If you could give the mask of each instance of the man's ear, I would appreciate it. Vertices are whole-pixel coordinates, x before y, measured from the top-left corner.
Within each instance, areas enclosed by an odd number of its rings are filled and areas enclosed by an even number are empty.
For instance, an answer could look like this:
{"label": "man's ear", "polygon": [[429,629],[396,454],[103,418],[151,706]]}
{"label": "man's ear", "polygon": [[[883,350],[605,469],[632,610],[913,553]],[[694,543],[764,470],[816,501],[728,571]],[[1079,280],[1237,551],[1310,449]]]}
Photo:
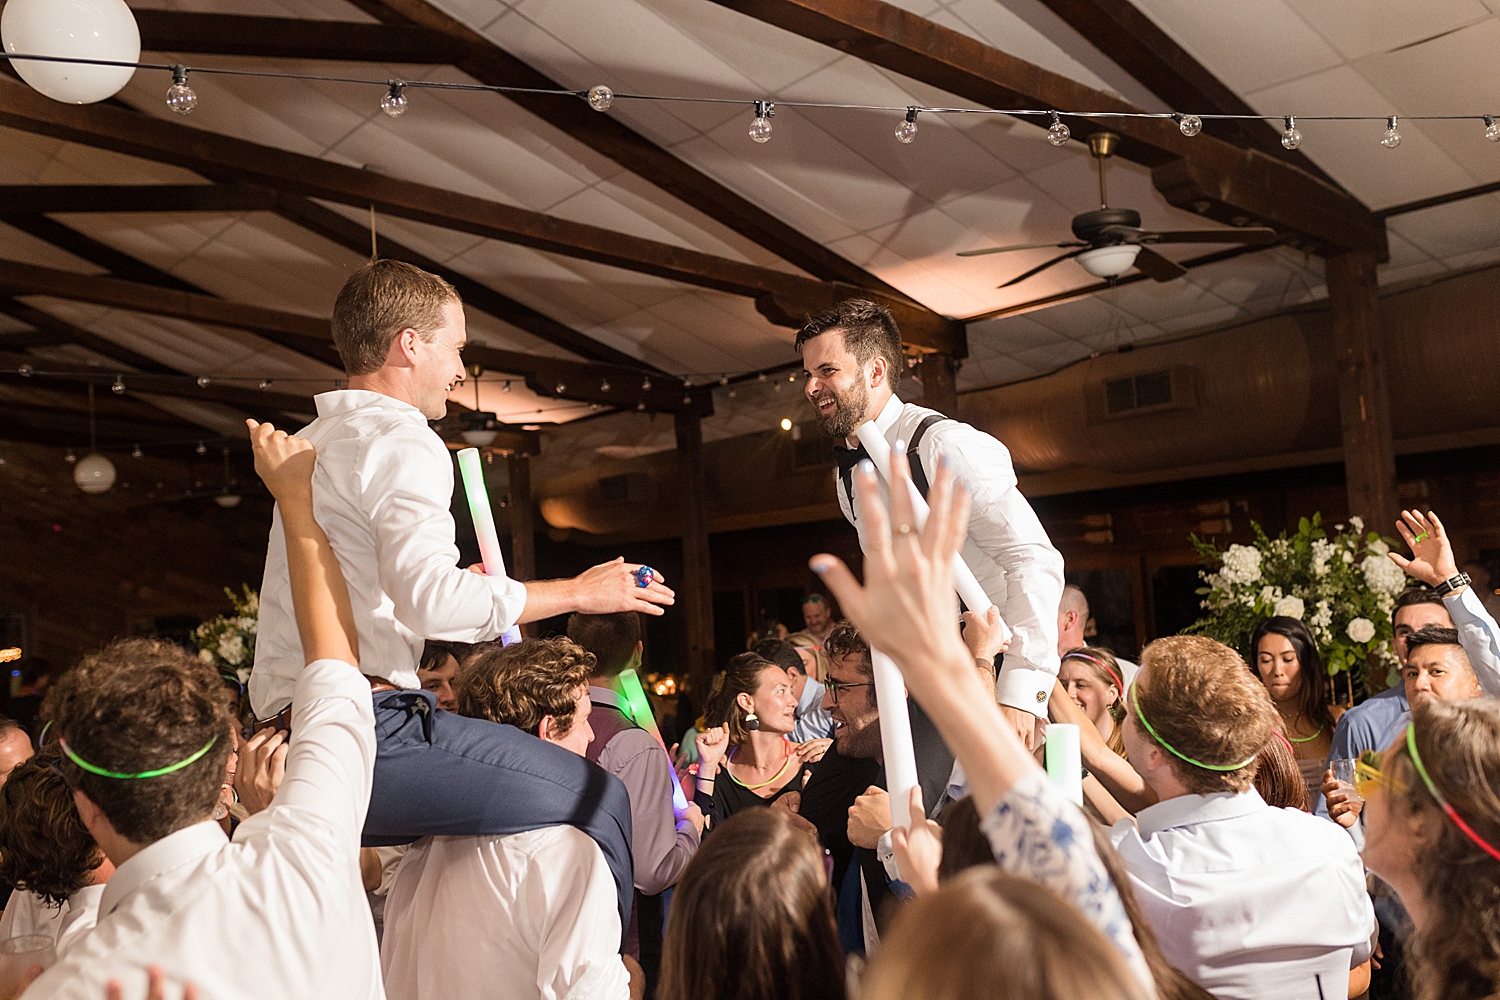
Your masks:
{"label": "man's ear", "polygon": [[869,388],[874,388],[883,384],[889,385],[889,375],[887,358],[877,353],[870,362],[870,372],[868,382]]}
{"label": "man's ear", "polygon": [[81,790],[74,790],[73,795],[76,809],[86,829],[99,840],[95,830],[101,826],[112,830],[112,826],[100,808]]}
{"label": "man's ear", "polygon": [[387,366],[406,368],[413,367],[417,359],[417,344],[420,335],[413,328],[404,328],[393,337],[387,361]]}
{"label": "man's ear", "polygon": [[549,714],[543,716],[538,725],[537,736],[544,741],[551,741],[557,727],[557,721],[555,716]]}

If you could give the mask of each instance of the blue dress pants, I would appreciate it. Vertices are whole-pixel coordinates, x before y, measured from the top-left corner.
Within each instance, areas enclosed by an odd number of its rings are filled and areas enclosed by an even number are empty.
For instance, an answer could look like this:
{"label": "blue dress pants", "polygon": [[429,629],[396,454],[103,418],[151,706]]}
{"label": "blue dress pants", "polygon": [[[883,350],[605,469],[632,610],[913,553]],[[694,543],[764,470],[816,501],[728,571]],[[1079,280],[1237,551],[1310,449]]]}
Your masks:
{"label": "blue dress pants", "polygon": [[467,836],[511,834],[564,824],[576,827],[598,842],[616,881],[622,929],[628,926],[633,896],[632,833],[630,803],[625,786],[617,777],[578,755],[509,726],[437,710],[435,696],[426,690],[395,690],[373,694],[377,751],[371,800],[362,843],[370,847],[401,845],[427,835]]}

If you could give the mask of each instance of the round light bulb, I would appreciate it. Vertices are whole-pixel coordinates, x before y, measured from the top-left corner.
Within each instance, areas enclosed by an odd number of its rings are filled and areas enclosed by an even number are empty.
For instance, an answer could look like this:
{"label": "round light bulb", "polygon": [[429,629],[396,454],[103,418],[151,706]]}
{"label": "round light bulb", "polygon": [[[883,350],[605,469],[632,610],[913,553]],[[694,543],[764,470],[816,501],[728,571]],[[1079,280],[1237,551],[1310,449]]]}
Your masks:
{"label": "round light bulb", "polygon": [[588,103],[592,109],[598,112],[604,112],[611,108],[614,97],[613,91],[609,87],[602,85],[595,85],[589,89],[587,96]]}
{"label": "round light bulb", "polygon": [[1294,117],[1288,115],[1284,120],[1284,128],[1280,141],[1284,148],[1291,150],[1298,148],[1302,140],[1302,135],[1296,127]]}
{"label": "round light bulb", "polygon": [[135,459],[141,459],[144,453],[139,444],[133,446],[132,457]]}
{"label": "round light bulb", "polygon": [[904,120],[895,129],[895,138],[900,142],[904,144],[909,144],[913,142],[917,133],[917,126],[914,121]]}
{"label": "round light bulb", "polygon": [[792,421],[788,418],[782,418],[780,422],[780,426],[783,431],[790,431],[793,425]]}
{"label": "round light bulb", "polygon": [[64,461],[69,464],[75,464],[77,461],[77,457],[72,449],[69,447],[64,457]]}
{"label": "round light bulb", "polygon": [[198,102],[198,97],[191,87],[186,84],[184,76],[183,80],[175,81],[167,90],[165,99],[167,107],[173,112],[185,115],[191,113],[195,108]]}
{"label": "round light bulb", "polygon": [[772,124],[769,118],[763,117],[755,117],[748,131],[749,138],[758,143],[764,143],[770,140],[772,133]]}
{"label": "round light bulb", "polygon": [[1062,122],[1056,112],[1052,112],[1052,123],[1047,133],[1047,140],[1055,146],[1063,146],[1068,142],[1071,136],[1071,132],[1068,126]]}
{"label": "round light bulb", "polygon": [[1388,119],[1388,127],[1380,141],[1380,144],[1387,149],[1395,149],[1401,144],[1401,138],[1397,126],[1397,119],[1393,116]]}
{"label": "round light bulb", "polygon": [[122,394],[126,391],[126,387],[121,378],[118,375],[111,387],[112,391],[117,394]]}
{"label": "round light bulb", "polygon": [[406,112],[408,105],[408,101],[404,93],[405,85],[398,81],[392,81],[386,94],[382,96],[379,105],[382,112],[392,118],[398,118]]}
{"label": "round light bulb", "polygon": [[606,393],[611,391],[611,385],[607,378],[601,382],[600,391]]}
{"label": "round light bulb", "polygon": [[209,377],[205,376],[199,376],[196,381],[197,385],[201,388],[207,387],[210,383]]}
{"label": "round light bulb", "polygon": [[1491,142],[1500,142],[1500,122],[1497,122],[1493,116],[1486,115],[1484,118],[1485,127],[1484,137]]}
{"label": "round light bulb", "polygon": [[566,389],[566,385],[562,382],[557,382],[555,389],[555,394],[561,395]]}
{"label": "round light bulb", "polygon": [[207,450],[206,445],[201,441],[199,441],[196,446],[195,451],[199,456],[206,454]]}
{"label": "round light bulb", "polygon": [[1201,133],[1203,125],[1201,118],[1195,115],[1177,115],[1176,118],[1181,134],[1188,137],[1196,136]]}
{"label": "round light bulb", "polygon": [[502,387],[502,392],[506,393],[510,393],[512,391],[511,380],[506,380]]}
{"label": "round light bulb", "polygon": [[641,387],[641,391],[649,392],[652,387],[652,383],[649,377],[643,379]]}
{"label": "round light bulb", "polygon": [[106,492],[113,486],[116,480],[116,470],[112,462],[102,454],[93,452],[78,460],[74,466],[73,475],[75,483],[80,490],[88,494],[98,494]]}
{"label": "round light bulb", "polygon": [[[9,0],[0,16],[0,35],[7,53],[43,55],[135,64],[140,58],[141,46],[138,26],[126,0]],[[64,103],[79,104],[99,102],[116,94],[132,79],[135,66],[112,66],[77,63],[15,60],[11,67],[31,87],[51,99]]]}

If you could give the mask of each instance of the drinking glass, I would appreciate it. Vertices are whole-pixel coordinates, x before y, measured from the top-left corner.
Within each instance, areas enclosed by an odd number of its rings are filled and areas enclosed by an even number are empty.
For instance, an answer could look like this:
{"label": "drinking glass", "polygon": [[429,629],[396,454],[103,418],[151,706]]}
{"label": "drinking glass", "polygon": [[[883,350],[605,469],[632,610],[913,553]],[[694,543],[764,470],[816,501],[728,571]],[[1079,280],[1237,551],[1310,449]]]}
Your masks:
{"label": "drinking glass", "polygon": [[[1354,780],[1357,761],[1353,758],[1348,759],[1334,759],[1329,761],[1329,766],[1332,771],[1334,780],[1351,789],[1355,788]],[[1359,797],[1356,790],[1356,797]]]}
{"label": "drinking glass", "polygon": [[53,937],[47,935],[23,935],[0,940],[0,998],[12,998],[16,996],[29,969],[35,966],[50,967],[56,960]]}

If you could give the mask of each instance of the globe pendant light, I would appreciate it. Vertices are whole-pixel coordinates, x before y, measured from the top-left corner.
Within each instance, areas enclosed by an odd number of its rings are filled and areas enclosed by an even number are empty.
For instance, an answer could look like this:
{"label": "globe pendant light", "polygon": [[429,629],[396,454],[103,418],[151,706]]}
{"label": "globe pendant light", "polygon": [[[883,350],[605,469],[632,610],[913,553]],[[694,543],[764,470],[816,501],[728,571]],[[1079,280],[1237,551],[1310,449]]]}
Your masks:
{"label": "globe pendant light", "polygon": [[101,494],[111,489],[116,479],[116,470],[111,461],[97,451],[94,403],[94,387],[91,382],[88,387],[90,428],[90,452],[75,463],[73,473],[74,482],[80,490],[88,494]]}
{"label": "globe pendant light", "polygon": [[[139,61],[141,48],[140,34],[136,21],[124,0],[8,0],[0,17],[0,39],[7,53],[132,63]],[[75,104],[95,103],[116,95],[131,79],[135,67],[16,59],[10,64],[25,82],[42,94],[59,102]]]}

